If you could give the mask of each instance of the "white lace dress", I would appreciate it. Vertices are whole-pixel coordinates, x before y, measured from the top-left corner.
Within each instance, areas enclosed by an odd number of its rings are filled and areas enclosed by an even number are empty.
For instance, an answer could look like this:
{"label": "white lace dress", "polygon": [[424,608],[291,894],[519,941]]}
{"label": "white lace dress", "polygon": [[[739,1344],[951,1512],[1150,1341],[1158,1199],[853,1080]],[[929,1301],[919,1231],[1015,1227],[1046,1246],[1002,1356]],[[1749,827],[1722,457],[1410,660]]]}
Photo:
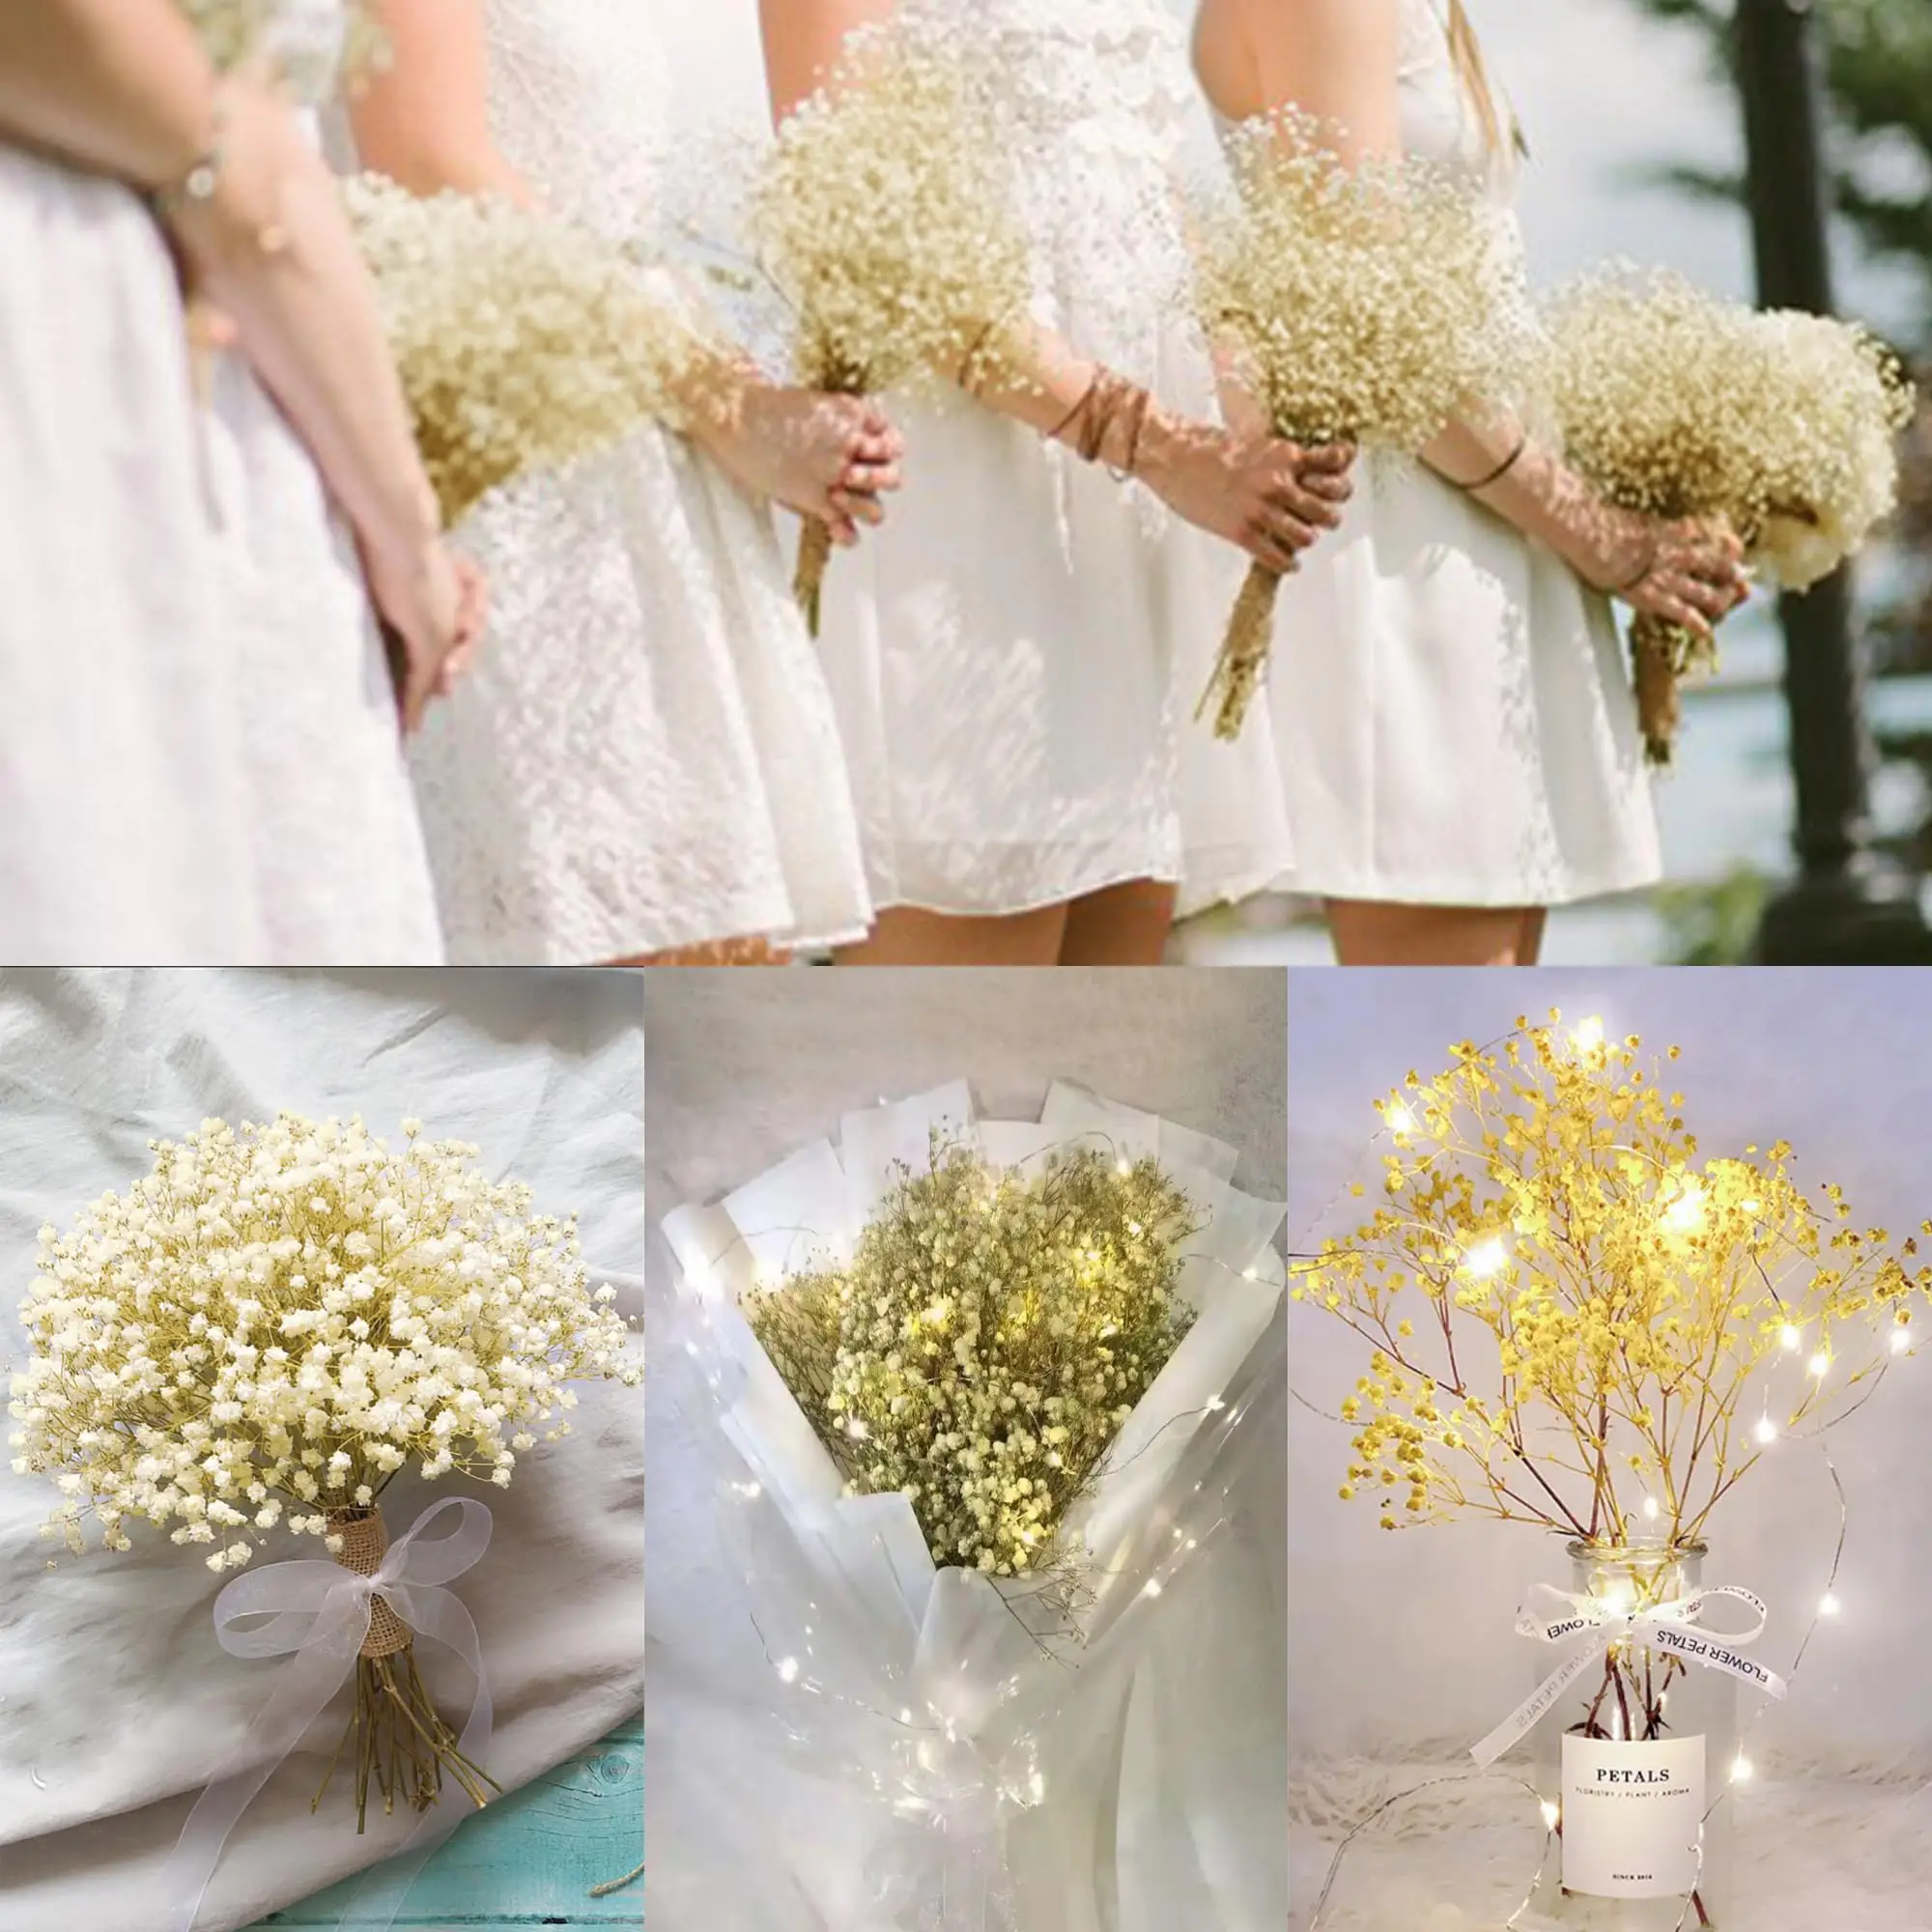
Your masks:
{"label": "white lace dress", "polygon": [[[583,963],[752,936],[825,943],[862,936],[871,921],[837,725],[768,516],[683,440],[652,428],[563,473],[530,478],[485,502],[460,534],[492,576],[493,631],[476,671],[420,739],[413,761],[452,953],[462,961]],[[492,129],[505,156],[552,206],[618,237],[649,233],[670,85],[648,11],[623,0],[487,0]]]}
{"label": "white lace dress", "polygon": [[[1031,430],[962,401],[938,409],[891,398],[907,441],[906,488],[860,554],[836,556],[827,579],[822,646],[852,766],[870,886],[878,903],[966,915],[1010,914],[1137,878],[1193,879],[1197,895],[1217,896],[1267,879],[1289,859],[1266,724],[1231,751],[1188,720],[1243,570],[1239,555],[1169,517],[1145,490],[1085,466]],[[1212,369],[1186,304],[1186,253],[1175,197],[1175,163],[1192,96],[1179,25],[1159,0],[907,0],[902,10],[994,64],[997,113],[1017,168],[1035,247],[1036,316],[1187,415],[1214,413]]]}
{"label": "white lace dress", "polygon": [[[1269,693],[1295,861],[1282,887],[1324,897],[1462,906],[1548,906],[1642,886],[1661,877],[1661,854],[1632,698],[1610,609],[1559,559],[1416,463],[1363,462],[1343,530],[1323,540],[1282,588]],[[1493,166],[1450,55],[1438,0],[1406,0],[1400,92],[1404,143],[1509,197],[1514,173]]]}

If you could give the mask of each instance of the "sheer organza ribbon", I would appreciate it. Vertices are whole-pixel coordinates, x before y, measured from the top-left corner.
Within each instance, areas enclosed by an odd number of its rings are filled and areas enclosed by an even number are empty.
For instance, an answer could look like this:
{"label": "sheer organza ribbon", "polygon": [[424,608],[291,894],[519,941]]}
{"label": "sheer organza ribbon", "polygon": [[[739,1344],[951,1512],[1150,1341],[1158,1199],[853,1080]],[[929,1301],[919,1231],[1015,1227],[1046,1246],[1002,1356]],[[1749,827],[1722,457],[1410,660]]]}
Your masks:
{"label": "sheer organza ribbon", "polygon": [[[489,1749],[494,1712],[477,1633],[467,1607],[442,1585],[471,1569],[485,1553],[493,1531],[490,1511],[472,1498],[445,1497],[421,1514],[407,1533],[389,1548],[375,1575],[364,1577],[325,1559],[277,1563],[232,1581],[215,1600],[213,1618],[218,1642],[233,1657],[292,1657],[221,1775],[203,1790],[170,1857],[165,1885],[169,1932],[190,1932],[227,1839],[245,1809],[354,1673],[379,1594],[412,1632],[447,1645],[469,1665],[476,1687],[459,1743],[464,1758],[478,1764]],[[422,1860],[462,1820],[462,1807],[446,1803],[431,1809],[384,1870],[391,1916]],[[425,1532],[450,1509],[461,1515],[455,1531],[431,1542]]]}
{"label": "sheer organza ribbon", "polygon": [[1007,1863],[1007,1828],[1010,1818],[1038,1801],[1034,1740],[1026,1733],[992,1744],[996,1714],[1015,1689],[1016,1657],[1008,1645],[1019,1624],[989,1579],[960,1569],[933,1570],[922,1542],[916,1559],[924,1576],[918,1640],[905,1690],[908,1699],[882,1785],[899,1822],[917,1829],[887,1847],[872,1870],[874,1896],[903,1921],[941,1932],[986,1932],[1011,1923],[1011,1882]]}
{"label": "sheer organza ribbon", "polygon": [[[1506,1720],[1470,1748],[1475,1761],[1486,1768],[1528,1733],[1554,1705],[1574,1679],[1623,1642],[1659,1651],[1687,1662],[1724,1671],[1776,1698],[1785,1697],[1787,1686],[1779,1676],[1740,1653],[1763,1634],[1770,1611],[1753,1592],[1738,1586],[1715,1586],[1680,1599],[1639,1610],[1627,1600],[1571,1593],[1537,1583],[1518,1614],[1517,1634],[1554,1645],[1580,1636],[1582,1640]],[[1698,1621],[1706,1605],[1719,1598],[1742,1602],[1756,1615],[1748,1631],[1719,1633],[1702,1629]]]}
{"label": "sheer organza ribbon", "polygon": [[895,1816],[920,1828],[918,1837],[900,1841],[896,1854],[874,1864],[874,1896],[909,1922],[940,1932],[984,1932],[1007,1923],[1010,1881],[1006,1867],[1006,1804],[998,1773],[971,1739],[940,1733],[914,1746],[902,1770]]}

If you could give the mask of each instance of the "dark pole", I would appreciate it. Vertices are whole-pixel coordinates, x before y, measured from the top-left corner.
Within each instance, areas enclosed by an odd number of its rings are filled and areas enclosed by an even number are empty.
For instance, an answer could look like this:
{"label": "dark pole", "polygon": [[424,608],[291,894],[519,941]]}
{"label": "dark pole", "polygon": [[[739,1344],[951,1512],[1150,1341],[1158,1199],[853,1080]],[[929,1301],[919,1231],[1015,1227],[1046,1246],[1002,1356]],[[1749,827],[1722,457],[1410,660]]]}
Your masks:
{"label": "dark pole", "polygon": [[[1791,764],[1796,783],[1799,877],[1771,899],[1760,924],[1756,951],[1763,964],[1912,963],[1932,960],[1932,937],[1919,911],[1916,881],[1873,849],[1868,789],[1877,755],[1864,710],[1866,654],[1855,614],[1849,573],[1841,573],[1804,596],[1780,598]],[[1766,307],[1833,313],[1829,179],[1822,144],[1824,99],[1814,0],[1736,0],[1736,55],[1745,120],[1748,194],[1760,303]]]}

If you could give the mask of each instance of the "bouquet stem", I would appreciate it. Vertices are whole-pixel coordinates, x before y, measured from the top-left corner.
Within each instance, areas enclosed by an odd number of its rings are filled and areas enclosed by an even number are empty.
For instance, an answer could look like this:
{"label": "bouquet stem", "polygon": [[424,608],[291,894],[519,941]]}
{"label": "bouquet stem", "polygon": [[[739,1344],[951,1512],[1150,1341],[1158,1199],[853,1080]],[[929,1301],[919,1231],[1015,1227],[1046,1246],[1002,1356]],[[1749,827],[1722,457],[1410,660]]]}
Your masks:
{"label": "bouquet stem", "polygon": [[815,517],[805,521],[801,537],[794,580],[794,595],[810,636],[815,639],[820,634],[822,585],[834,551],[830,526]]}
{"label": "bouquet stem", "polygon": [[[419,1813],[429,1809],[440,1795],[445,1773],[480,1809],[500,1787],[463,1754],[458,1739],[439,1715],[416,1667],[412,1634],[383,1598],[372,1601],[370,1626],[356,1665],[355,1713],[311,1807],[318,1808],[343,1754],[354,1747],[358,1834],[365,1830],[372,1784],[386,1815],[393,1813],[399,1798]],[[357,1574],[374,1576],[387,1548],[387,1532],[379,1510],[329,1511],[328,1534],[341,1540],[333,1560]]]}
{"label": "bouquet stem", "polygon": [[1212,703],[1216,708],[1214,733],[1220,740],[1236,740],[1271,650],[1274,611],[1281,581],[1279,574],[1258,561],[1251,566],[1235,607],[1217,662],[1195,713],[1198,721]]}
{"label": "bouquet stem", "polygon": [[1688,675],[1716,668],[1716,644],[1682,626],[1649,613],[1639,613],[1633,622],[1630,638],[1634,680],[1647,761],[1654,767],[1667,768],[1672,762],[1675,742],[1681,721],[1681,685]]}

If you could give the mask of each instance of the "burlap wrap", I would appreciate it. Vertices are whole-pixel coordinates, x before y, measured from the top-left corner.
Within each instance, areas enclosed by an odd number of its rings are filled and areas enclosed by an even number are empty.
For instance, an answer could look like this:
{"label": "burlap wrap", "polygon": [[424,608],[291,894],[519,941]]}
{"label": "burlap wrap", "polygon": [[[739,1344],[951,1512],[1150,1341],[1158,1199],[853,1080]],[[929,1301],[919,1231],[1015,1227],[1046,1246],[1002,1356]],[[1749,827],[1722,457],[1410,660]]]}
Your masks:
{"label": "burlap wrap", "polygon": [[[327,1511],[327,1534],[340,1540],[340,1548],[331,1552],[334,1562],[358,1575],[375,1576],[388,1548],[387,1529],[379,1509]],[[364,1658],[381,1659],[408,1649],[412,1634],[381,1595],[371,1598],[371,1623],[360,1652]]]}

